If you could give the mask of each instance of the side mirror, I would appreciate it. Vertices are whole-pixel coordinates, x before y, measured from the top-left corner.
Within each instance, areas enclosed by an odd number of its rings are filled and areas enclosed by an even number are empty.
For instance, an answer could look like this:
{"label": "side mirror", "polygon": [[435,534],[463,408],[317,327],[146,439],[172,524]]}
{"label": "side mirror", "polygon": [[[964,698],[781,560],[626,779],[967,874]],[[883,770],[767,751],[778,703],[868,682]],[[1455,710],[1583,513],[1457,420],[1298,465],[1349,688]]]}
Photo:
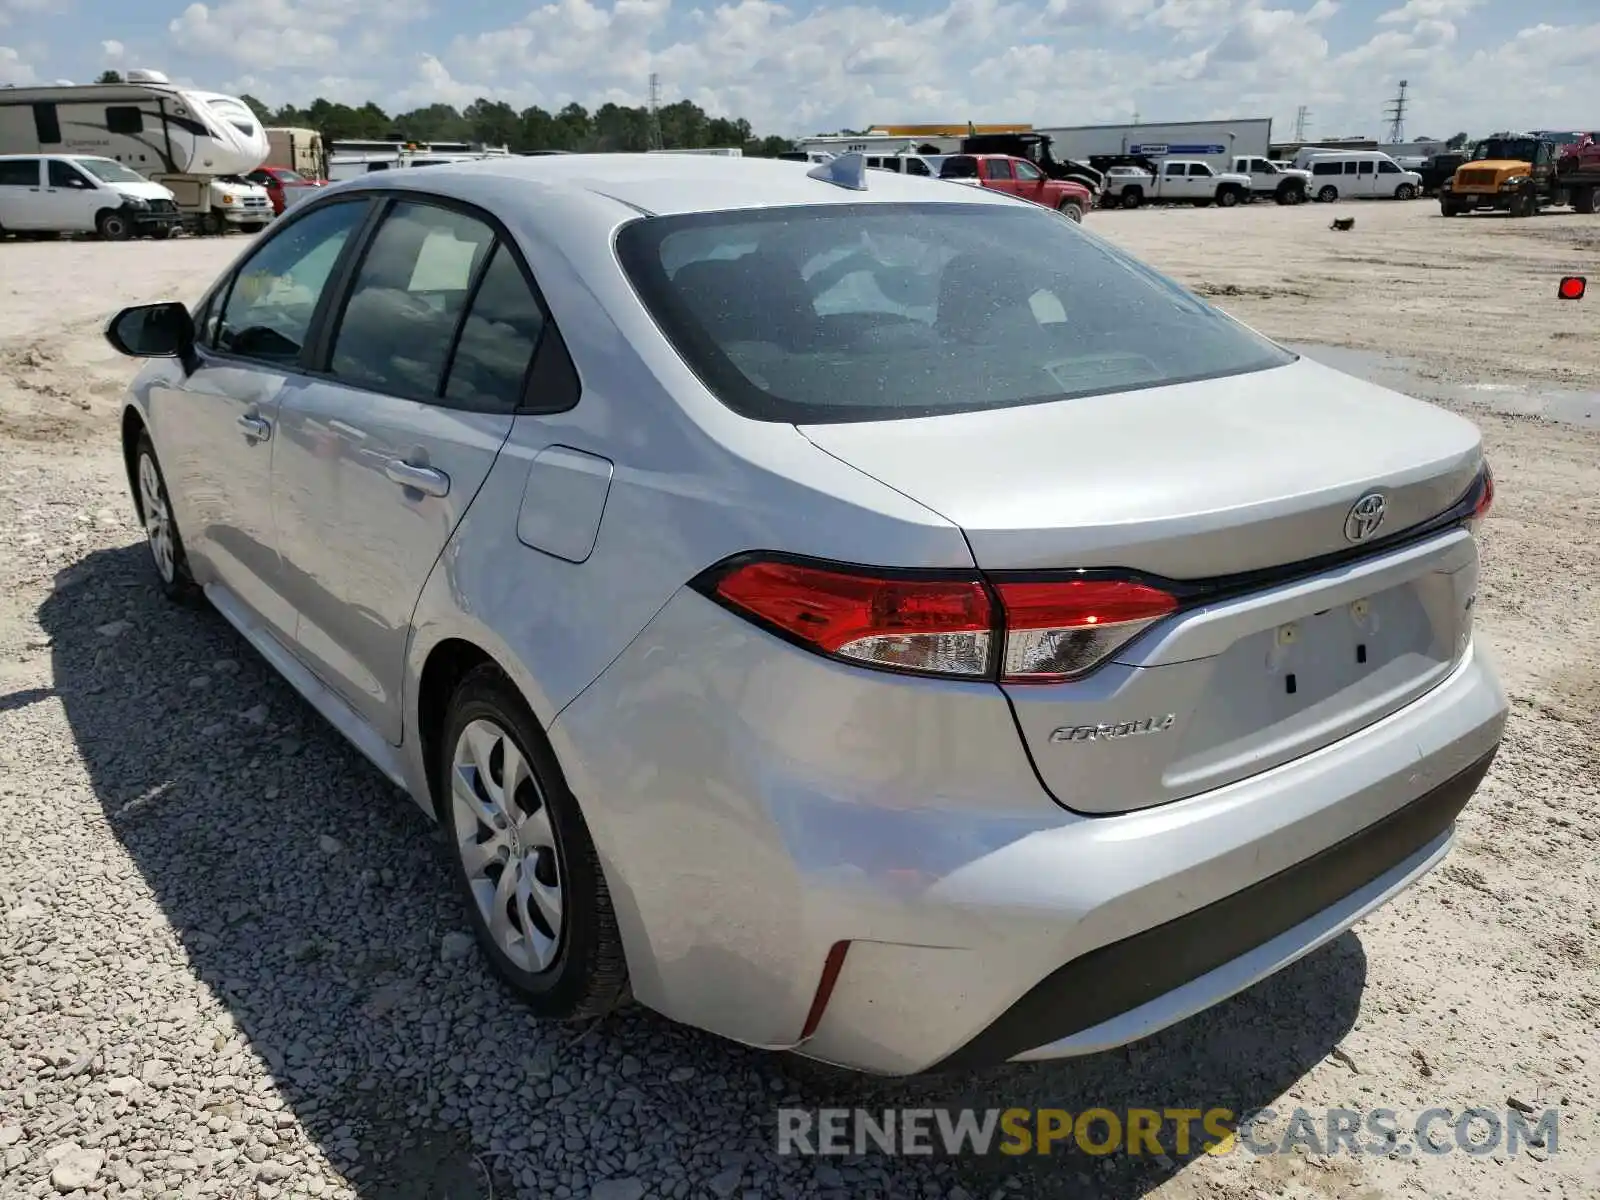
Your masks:
{"label": "side mirror", "polygon": [[181,302],[164,302],[125,308],[112,319],[105,330],[106,339],[115,350],[130,357],[151,358],[188,357],[195,343],[195,329],[192,316]]}
{"label": "side mirror", "polygon": [[1581,276],[1571,276],[1562,278],[1559,284],[1558,293],[1559,298],[1565,300],[1577,300],[1583,298],[1586,293],[1586,278]]}

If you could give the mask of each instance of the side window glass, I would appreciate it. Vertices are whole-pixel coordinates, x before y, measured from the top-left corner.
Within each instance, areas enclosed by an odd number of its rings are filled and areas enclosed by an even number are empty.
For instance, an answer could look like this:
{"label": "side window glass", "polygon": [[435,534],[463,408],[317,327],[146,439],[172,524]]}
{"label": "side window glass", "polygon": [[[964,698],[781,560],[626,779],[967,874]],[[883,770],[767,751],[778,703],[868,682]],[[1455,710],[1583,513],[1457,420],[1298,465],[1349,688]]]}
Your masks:
{"label": "side window glass", "polygon": [[444,397],[451,404],[478,410],[513,412],[522,398],[527,372],[544,327],[544,314],[510,251],[502,244],[496,247],[470,307],[452,359]]}
{"label": "side window glass", "polygon": [[437,396],[456,328],[475,275],[493,247],[495,234],[484,222],[453,210],[408,202],[396,204],[367,249],[336,332],[331,363],[332,373],[350,384],[399,395],[430,399]]}
{"label": "side window glass", "polygon": [[216,328],[215,345],[220,350],[278,363],[296,362],[307,339],[318,301],[348,240],[368,212],[367,203],[334,203],[305,216],[273,235],[242,266],[231,287]]}
{"label": "side window glass", "polygon": [[988,164],[988,173],[990,178],[994,180],[1010,180],[1012,176],[1012,168],[1010,162],[1004,159],[989,159]]}
{"label": "side window glass", "polygon": [[1169,177],[1183,177],[1186,173],[1186,165],[1182,163],[1168,163],[1165,167],[1164,174]]}
{"label": "side window glass", "polygon": [[1357,163],[1354,161],[1346,161],[1343,165],[1343,174],[1350,175],[1355,175],[1358,171]]}
{"label": "side window glass", "polygon": [[916,158],[912,158],[905,161],[906,173],[919,176],[928,176],[930,173],[928,166],[923,160]]}
{"label": "side window glass", "polygon": [[57,160],[47,160],[47,183],[50,188],[69,188],[79,190],[85,190],[92,187],[88,180],[75,168],[64,162]]}
{"label": "side window glass", "polygon": [[40,159],[17,159],[6,161],[0,161],[0,187],[24,187],[36,189],[40,187]]}
{"label": "side window glass", "polygon": [[1017,178],[1024,181],[1038,181],[1041,177],[1041,172],[1030,164],[1019,161],[1015,166],[1015,170]]}

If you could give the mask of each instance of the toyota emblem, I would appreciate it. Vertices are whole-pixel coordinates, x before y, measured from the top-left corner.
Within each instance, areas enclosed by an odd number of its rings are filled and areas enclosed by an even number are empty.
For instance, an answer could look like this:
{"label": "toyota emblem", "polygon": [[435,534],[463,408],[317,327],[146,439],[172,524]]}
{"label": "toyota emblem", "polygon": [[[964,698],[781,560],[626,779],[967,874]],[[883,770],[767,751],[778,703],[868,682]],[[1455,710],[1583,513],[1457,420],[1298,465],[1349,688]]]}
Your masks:
{"label": "toyota emblem", "polygon": [[1359,543],[1370,539],[1382,525],[1386,511],[1386,500],[1382,493],[1372,492],[1361,497],[1350,509],[1345,522],[1345,536],[1351,543]]}

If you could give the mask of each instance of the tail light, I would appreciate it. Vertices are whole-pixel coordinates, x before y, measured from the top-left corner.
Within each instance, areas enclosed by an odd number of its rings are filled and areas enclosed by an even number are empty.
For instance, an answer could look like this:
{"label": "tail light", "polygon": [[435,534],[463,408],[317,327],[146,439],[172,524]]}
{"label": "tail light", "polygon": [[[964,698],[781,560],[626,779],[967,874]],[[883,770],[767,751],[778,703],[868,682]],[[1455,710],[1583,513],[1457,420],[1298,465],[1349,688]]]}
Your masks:
{"label": "tail light", "polygon": [[737,562],[698,581],[700,590],[735,612],[808,649],[829,657],[901,672],[946,677],[1044,683],[1073,679],[1094,669],[1149,626],[1178,607],[1177,599],[1163,590],[1130,580],[1086,578],[988,583],[975,573],[885,573],[838,566],[755,558]]}
{"label": "tail light", "polygon": [[1472,512],[1467,521],[1469,527],[1476,533],[1492,506],[1495,494],[1495,487],[1492,471],[1486,460],[1475,487]]}
{"label": "tail light", "polygon": [[1177,609],[1177,598],[1157,588],[1127,580],[1081,579],[1044,582],[1001,582],[995,585],[1004,612],[1005,630],[1001,679],[1018,682],[1053,682],[1074,678],[1091,670],[1157,620]]}

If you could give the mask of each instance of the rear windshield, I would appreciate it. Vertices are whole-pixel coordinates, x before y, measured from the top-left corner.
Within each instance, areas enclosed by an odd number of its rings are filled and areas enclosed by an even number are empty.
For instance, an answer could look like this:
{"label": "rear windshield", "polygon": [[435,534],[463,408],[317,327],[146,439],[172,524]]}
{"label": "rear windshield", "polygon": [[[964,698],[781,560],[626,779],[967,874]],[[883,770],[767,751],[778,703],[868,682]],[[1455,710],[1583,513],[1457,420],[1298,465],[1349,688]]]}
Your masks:
{"label": "rear windshield", "polygon": [[1039,208],[939,203],[935,205],[835,205],[645,218],[623,227],[617,243],[621,262],[660,328],[710,390],[735,411],[754,419],[815,423],[894,419],[1015,406],[1220,377],[1285,365],[1295,358],[1055,212]]}

